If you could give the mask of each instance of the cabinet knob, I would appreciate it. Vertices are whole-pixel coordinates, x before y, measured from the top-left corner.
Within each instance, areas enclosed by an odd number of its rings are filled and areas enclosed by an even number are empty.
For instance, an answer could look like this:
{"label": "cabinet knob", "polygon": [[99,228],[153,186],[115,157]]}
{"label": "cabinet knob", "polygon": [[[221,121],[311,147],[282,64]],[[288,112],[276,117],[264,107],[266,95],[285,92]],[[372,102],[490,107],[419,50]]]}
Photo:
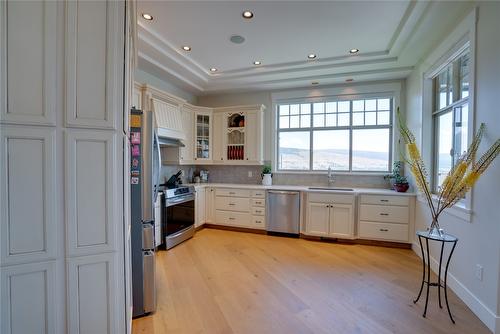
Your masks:
{"label": "cabinet knob", "polygon": [[221,160],[223,160],[222,156],[220,159]]}

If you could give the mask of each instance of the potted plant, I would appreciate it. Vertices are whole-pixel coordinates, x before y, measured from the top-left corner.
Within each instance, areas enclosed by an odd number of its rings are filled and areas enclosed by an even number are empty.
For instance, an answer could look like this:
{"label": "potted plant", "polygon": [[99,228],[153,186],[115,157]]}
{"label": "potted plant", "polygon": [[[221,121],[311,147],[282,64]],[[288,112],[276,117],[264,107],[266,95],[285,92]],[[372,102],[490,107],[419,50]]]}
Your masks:
{"label": "potted plant", "polygon": [[403,162],[401,161],[395,161],[393,164],[392,174],[389,174],[383,177],[386,179],[390,179],[394,181],[393,182],[392,185],[394,190],[398,192],[406,192],[409,188],[409,184],[406,177],[402,175],[401,175],[403,167]]}
{"label": "potted plant", "polygon": [[268,186],[272,185],[272,179],[271,166],[269,165],[264,165],[262,169],[262,185]]}

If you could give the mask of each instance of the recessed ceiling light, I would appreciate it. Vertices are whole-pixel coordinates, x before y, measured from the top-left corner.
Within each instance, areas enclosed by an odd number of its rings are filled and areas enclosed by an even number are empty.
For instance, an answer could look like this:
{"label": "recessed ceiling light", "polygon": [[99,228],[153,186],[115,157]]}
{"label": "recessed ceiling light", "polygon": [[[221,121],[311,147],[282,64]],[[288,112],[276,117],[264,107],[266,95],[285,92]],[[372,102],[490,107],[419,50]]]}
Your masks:
{"label": "recessed ceiling light", "polygon": [[320,83],[316,81],[314,81],[310,83],[313,85],[317,85]]}
{"label": "recessed ceiling light", "polygon": [[242,13],[243,18],[248,19],[249,19],[253,18],[254,14],[250,11],[247,10]]}
{"label": "recessed ceiling light", "polygon": [[151,21],[153,20],[153,16],[147,13],[143,13],[142,16],[145,20]]}
{"label": "recessed ceiling light", "polygon": [[242,44],[245,40],[245,38],[243,36],[239,35],[231,35],[230,38],[229,38],[232,43],[238,44]]}
{"label": "recessed ceiling light", "polygon": [[210,68],[210,69],[211,72],[215,72],[219,69],[215,68]]}
{"label": "recessed ceiling light", "polygon": [[308,55],[308,59],[314,59],[318,56],[316,54],[312,54],[312,53]]}
{"label": "recessed ceiling light", "polygon": [[349,82],[353,82],[354,80],[355,79],[349,78],[344,81]]}
{"label": "recessed ceiling light", "polygon": [[256,65],[261,65],[262,64],[261,61],[254,61],[253,64]]}
{"label": "recessed ceiling light", "polygon": [[349,51],[350,54],[355,54],[359,52],[359,49],[354,48],[350,50]]}
{"label": "recessed ceiling light", "polygon": [[191,51],[191,47],[189,46],[182,46],[182,49],[185,51]]}

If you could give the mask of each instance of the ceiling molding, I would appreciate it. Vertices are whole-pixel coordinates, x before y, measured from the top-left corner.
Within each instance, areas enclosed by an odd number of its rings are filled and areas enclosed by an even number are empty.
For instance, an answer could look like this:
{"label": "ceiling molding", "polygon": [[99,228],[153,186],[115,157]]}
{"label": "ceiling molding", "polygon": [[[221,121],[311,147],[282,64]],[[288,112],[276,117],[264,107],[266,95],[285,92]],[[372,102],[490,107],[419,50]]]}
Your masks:
{"label": "ceiling molding", "polygon": [[269,64],[256,67],[252,66],[213,73],[190,57],[178,47],[168,41],[146,24],[142,22],[138,22],[139,58],[149,64],[149,69],[157,68],[163,72],[171,75],[197,93],[205,93],[215,91],[229,91],[246,87],[253,88],[259,85],[269,85],[286,83],[290,85],[303,85],[305,80],[320,80],[350,77],[356,77],[356,82],[365,77],[372,77],[378,74],[381,80],[387,79],[386,74],[393,78],[398,73],[406,76],[413,68],[414,61],[401,61],[400,55],[421,25],[431,8],[431,2],[423,1],[410,1],[384,50],[356,55],[345,55],[307,60]]}

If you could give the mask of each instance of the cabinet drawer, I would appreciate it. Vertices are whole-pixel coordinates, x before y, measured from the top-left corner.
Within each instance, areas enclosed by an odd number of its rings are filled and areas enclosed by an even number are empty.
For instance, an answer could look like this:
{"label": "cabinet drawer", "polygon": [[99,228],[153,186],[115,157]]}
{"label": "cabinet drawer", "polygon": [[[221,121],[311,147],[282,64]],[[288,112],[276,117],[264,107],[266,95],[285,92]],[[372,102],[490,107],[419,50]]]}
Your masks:
{"label": "cabinet drawer", "polygon": [[361,221],[359,225],[359,238],[368,239],[376,239],[397,241],[404,242],[408,242],[408,225],[398,224],[385,223],[369,222]]}
{"label": "cabinet drawer", "polygon": [[409,204],[409,197],[405,196],[394,196],[374,195],[361,195],[360,203],[363,204],[372,204],[385,205],[408,206]]}
{"label": "cabinet drawer", "polygon": [[249,198],[229,197],[216,197],[215,202],[215,208],[218,210],[236,211],[243,212],[249,212],[250,210]]}
{"label": "cabinet drawer", "polygon": [[252,190],[251,193],[251,197],[254,198],[265,198],[265,194],[266,194],[265,190]]}
{"label": "cabinet drawer", "polygon": [[260,199],[251,199],[251,205],[257,207],[265,207],[265,199],[261,198],[263,199],[258,198]]}
{"label": "cabinet drawer", "polygon": [[255,228],[261,229],[265,229],[265,220],[263,216],[253,216],[251,220],[252,224],[252,227]]}
{"label": "cabinet drawer", "polygon": [[329,194],[321,193],[309,193],[308,196],[308,200],[312,202],[325,203],[351,204],[354,202],[354,195]]}
{"label": "cabinet drawer", "polygon": [[253,215],[255,215],[264,216],[265,214],[265,208],[263,207],[252,207],[251,211]]}
{"label": "cabinet drawer", "polygon": [[216,210],[216,220],[217,224],[224,225],[232,225],[246,227],[244,226],[249,226],[251,222],[251,217],[249,213],[235,212]]}
{"label": "cabinet drawer", "polygon": [[251,192],[247,189],[241,189],[221,188],[217,188],[216,191],[216,196],[221,196],[240,197],[249,197]]}
{"label": "cabinet drawer", "polygon": [[408,207],[396,206],[375,205],[362,204],[360,207],[360,220],[397,223],[408,224],[409,211]]}

